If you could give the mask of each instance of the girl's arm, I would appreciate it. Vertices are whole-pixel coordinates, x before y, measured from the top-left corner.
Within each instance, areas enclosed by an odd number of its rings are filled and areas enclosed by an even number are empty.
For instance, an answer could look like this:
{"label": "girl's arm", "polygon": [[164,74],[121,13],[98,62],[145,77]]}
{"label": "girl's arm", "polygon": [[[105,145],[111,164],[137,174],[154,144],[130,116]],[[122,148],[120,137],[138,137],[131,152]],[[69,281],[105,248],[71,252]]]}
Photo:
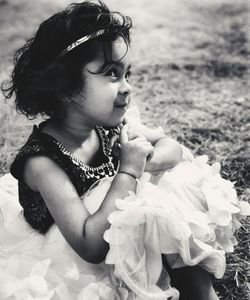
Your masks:
{"label": "girl's arm", "polygon": [[152,129],[143,124],[139,122],[133,121],[129,123],[130,130],[134,131],[143,136],[154,146],[154,150],[153,155],[149,157],[146,164],[145,171],[151,172],[157,172],[172,168],[178,164],[182,160],[183,150],[182,146],[178,142],[172,138],[166,136],[162,128],[161,127]]}
{"label": "girl's arm", "polygon": [[125,125],[121,133],[121,158],[119,171],[124,173],[119,173],[115,176],[99,210],[93,215],[89,214],[68,176],[56,163],[46,156],[37,156],[29,158],[25,164],[24,173],[24,180],[29,187],[34,190],[39,192],[44,200],[51,214],[64,237],[74,250],[85,260],[92,263],[100,263],[106,256],[108,249],[108,245],[103,238],[104,233],[110,226],[107,220],[109,214],[116,209],[115,200],[119,198],[123,198],[128,195],[128,191],[135,191],[136,187],[136,181],[135,177],[139,177],[144,169],[146,162],[146,158],[152,150],[152,146],[145,139],[136,135],[128,135]]}
{"label": "girl's arm", "polygon": [[108,250],[108,245],[103,238],[104,233],[110,226],[107,220],[108,215],[113,211],[116,210],[115,201],[118,198],[122,198],[128,195],[128,191],[135,191],[136,187],[136,181],[133,177],[123,173],[118,173],[115,177],[100,209],[95,214],[91,216],[83,204],[72,183],[64,171],[54,162],[50,159],[44,156],[37,156],[29,159],[26,163],[24,174],[24,180],[32,189],[36,190],[40,193],[57,225],[66,240],[79,256],[85,260],[92,263],[99,263],[104,260]]}
{"label": "girl's arm", "polygon": [[145,169],[145,171],[152,172],[150,173],[162,171],[175,167],[178,163],[182,161],[183,152],[182,149],[181,145],[175,140],[169,137],[165,136],[159,139],[154,145],[154,150],[153,154],[148,160]]}
{"label": "girl's arm", "polygon": [[145,170],[151,173],[161,171],[172,168],[178,164],[182,159],[182,154],[183,146],[179,144],[176,140],[166,136],[162,127],[152,129],[143,124],[142,124],[139,110],[137,106],[132,106],[134,107],[129,108],[124,119],[124,123],[129,125],[130,130],[134,131],[143,136],[154,146],[154,151],[153,155],[148,158]]}

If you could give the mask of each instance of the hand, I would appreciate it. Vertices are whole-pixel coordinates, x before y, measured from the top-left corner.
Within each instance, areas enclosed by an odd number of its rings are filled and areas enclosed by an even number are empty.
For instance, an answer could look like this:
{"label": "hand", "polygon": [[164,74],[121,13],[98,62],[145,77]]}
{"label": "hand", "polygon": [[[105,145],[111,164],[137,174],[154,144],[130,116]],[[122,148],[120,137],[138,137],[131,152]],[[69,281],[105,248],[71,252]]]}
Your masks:
{"label": "hand", "polygon": [[164,171],[171,168],[175,167],[178,163],[182,161],[182,147],[178,142],[173,139],[168,137],[164,137],[157,142],[154,147],[154,151],[152,157],[148,159],[145,167],[145,171],[150,172],[150,173]]}
{"label": "hand", "polygon": [[133,131],[129,130],[128,125],[124,125],[121,131],[120,136],[120,142],[121,146],[120,155],[120,170],[125,171],[131,173],[137,177],[141,175],[144,170],[146,164],[146,160],[149,155],[152,155],[154,148],[151,143],[147,141],[145,137]]}

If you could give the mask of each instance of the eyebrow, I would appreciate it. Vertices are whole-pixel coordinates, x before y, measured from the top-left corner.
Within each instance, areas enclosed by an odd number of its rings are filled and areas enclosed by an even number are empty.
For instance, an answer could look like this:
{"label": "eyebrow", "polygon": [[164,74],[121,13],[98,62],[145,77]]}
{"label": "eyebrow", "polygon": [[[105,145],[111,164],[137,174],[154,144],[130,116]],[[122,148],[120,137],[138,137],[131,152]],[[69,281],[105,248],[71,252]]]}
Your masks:
{"label": "eyebrow", "polygon": [[[112,63],[110,64],[118,67],[124,69],[125,67],[124,63],[120,61],[113,61],[109,62]],[[126,69],[127,70],[129,70],[131,68],[131,64],[129,64]]]}

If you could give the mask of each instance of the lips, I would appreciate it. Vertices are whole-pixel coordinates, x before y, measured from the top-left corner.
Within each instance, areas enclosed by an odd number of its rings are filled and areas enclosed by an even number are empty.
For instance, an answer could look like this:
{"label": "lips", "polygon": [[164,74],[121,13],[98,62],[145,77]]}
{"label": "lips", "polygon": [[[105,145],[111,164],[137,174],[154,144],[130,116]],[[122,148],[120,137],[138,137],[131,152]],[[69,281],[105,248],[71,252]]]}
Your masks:
{"label": "lips", "polygon": [[116,108],[125,109],[128,107],[129,103],[130,102],[128,98],[126,99],[120,99],[120,101],[116,101],[114,104],[114,105]]}
{"label": "lips", "polygon": [[115,107],[124,109],[128,106],[127,102],[126,104],[116,104]]}
{"label": "lips", "polygon": [[122,97],[118,97],[115,101],[114,104],[114,108],[115,108],[123,112],[123,113],[126,112],[127,109],[129,105],[130,101],[130,97],[126,96],[120,96]]}

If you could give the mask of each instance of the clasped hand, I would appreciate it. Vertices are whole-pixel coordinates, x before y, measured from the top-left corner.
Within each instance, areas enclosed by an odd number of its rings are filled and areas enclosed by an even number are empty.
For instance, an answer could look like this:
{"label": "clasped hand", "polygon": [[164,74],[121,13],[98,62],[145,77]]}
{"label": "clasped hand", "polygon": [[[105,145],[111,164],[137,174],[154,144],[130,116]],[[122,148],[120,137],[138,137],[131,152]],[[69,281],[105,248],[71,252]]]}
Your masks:
{"label": "clasped hand", "polygon": [[[151,143],[145,136],[131,128],[127,123],[121,129],[120,136],[116,138],[119,143],[120,147],[120,169],[132,172],[134,174],[139,177],[143,171],[155,173],[167,170],[172,168],[179,163],[182,159],[182,148],[180,144],[175,140],[162,134],[156,142],[155,140],[153,146]],[[152,134],[152,129],[150,129],[150,130]]]}

